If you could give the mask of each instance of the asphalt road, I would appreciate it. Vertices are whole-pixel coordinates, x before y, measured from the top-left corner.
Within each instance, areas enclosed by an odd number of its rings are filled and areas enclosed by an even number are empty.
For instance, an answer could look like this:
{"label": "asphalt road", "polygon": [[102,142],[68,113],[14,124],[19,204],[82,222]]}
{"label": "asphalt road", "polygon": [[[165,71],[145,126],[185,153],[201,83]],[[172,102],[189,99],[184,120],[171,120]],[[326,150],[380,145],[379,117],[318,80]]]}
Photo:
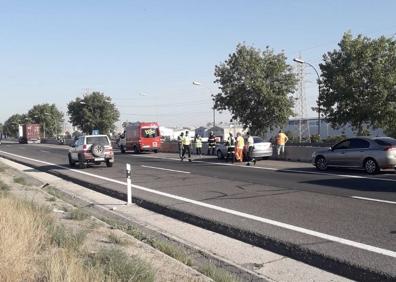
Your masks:
{"label": "asphalt road", "polygon": [[[396,171],[388,171],[375,176],[369,176],[359,171],[343,170],[331,170],[325,173],[318,173],[311,165],[288,162],[260,161],[255,168],[237,164],[231,165],[212,159],[197,159],[191,163],[178,161],[176,154],[117,154],[115,165],[111,169],[103,165],[89,167],[83,170],[70,170],[67,164],[67,147],[52,145],[34,145],[4,144],[0,146],[0,155],[21,161],[44,170],[56,171],[66,176],[125,193],[125,164],[130,163],[133,169],[133,195],[184,213],[206,219],[224,226],[229,226],[258,235],[261,241],[256,244],[275,250],[268,242],[290,244],[291,253],[297,245],[295,257],[312,264],[321,265],[309,257],[318,254],[336,261],[390,277],[396,278]],[[337,273],[337,269],[327,268]]]}

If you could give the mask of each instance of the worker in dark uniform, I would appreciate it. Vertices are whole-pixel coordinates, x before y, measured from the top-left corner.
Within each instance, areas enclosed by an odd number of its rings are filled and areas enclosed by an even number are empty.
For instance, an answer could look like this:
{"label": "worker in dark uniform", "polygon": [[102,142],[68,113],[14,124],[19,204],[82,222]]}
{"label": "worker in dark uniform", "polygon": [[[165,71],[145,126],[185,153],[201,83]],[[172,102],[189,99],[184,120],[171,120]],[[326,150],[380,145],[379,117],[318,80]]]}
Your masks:
{"label": "worker in dark uniform", "polygon": [[183,147],[182,141],[184,137],[184,132],[181,132],[179,136],[177,138],[178,146],[178,150],[179,156],[181,159],[182,155]]}
{"label": "worker in dark uniform", "polygon": [[216,138],[216,137],[213,132],[214,131],[211,131],[209,136],[208,139],[208,150],[207,155],[215,155]]}

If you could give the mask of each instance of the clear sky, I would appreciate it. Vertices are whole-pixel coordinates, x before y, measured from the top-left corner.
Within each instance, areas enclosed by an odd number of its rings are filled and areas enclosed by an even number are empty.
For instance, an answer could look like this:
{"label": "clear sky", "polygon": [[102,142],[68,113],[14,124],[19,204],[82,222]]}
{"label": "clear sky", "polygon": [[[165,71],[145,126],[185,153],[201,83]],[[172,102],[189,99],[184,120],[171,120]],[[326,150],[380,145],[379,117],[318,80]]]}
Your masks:
{"label": "clear sky", "polygon": [[[336,48],[344,32],[349,30],[355,35],[361,33],[370,37],[391,36],[396,33],[396,1],[346,1],[333,0],[329,1],[232,0],[166,1],[92,1],[0,1],[0,123],[15,113],[26,113],[34,104],[55,103],[61,111],[65,111],[67,103],[89,91],[100,91],[111,97],[121,113],[120,121],[157,121],[166,126],[200,126],[212,121],[212,102],[210,95],[216,91],[214,72],[214,66],[224,61],[240,42],[263,49],[268,45],[277,52],[284,51],[290,64],[300,53],[304,60],[316,66],[321,62],[322,54]],[[312,70],[307,69],[306,95],[308,108],[312,107],[317,96],[316,78]],[[224,113],[216,115],[216,121],[229,121],[229,115]],[[199,81],[202,85],[194,86],[191,81]],[[311,117],[315,113],[307,112]]]}

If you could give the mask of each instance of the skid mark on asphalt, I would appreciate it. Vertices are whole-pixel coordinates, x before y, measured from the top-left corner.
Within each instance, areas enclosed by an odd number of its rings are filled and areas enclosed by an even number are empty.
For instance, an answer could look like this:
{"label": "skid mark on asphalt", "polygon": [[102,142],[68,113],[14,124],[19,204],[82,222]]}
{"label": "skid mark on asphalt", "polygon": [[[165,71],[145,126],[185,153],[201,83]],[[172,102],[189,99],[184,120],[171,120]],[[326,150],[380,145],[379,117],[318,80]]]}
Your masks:
{"label": "skid mark on asphalt", "polygon": [[[150,193],[158,195],[202,207],[251,220],[279,227],[284,229],[293,231],[341,244],[390,257],[396,258],[396,252],[394,251],[354,241],[335,236],[309,229],[265,218],[231,209],[225,208],[179,196],[155,190],[137,185],[132,185],[133,188]],[[86,172],[74,169],[70,169],[66,167],[51,163],[18,155],[2,151],[0,153],[44,164],[49,165],[63,169],[67,169],[74,172],[88,176],[119,184],[127,187],[127,182],[120,181]]]}

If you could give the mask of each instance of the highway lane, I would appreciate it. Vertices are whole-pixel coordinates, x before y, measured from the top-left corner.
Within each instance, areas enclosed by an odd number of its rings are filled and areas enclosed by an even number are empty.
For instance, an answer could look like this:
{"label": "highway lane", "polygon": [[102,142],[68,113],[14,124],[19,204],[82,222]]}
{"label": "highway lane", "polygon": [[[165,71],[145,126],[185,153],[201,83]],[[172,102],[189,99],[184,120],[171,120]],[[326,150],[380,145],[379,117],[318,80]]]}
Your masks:
{"label": "highway lane", "polygon": [[[350,198],[350,196],[356,196],[394,200],[396,181],[393,174],[381,175],[375,178],[390,178],[388,180],[365,178],[364,174],[354,173],[345,175],[359,176],[364,178],[350,178],[335,175],[337,171],[327,174],[309,174],[315,170],[295,173],[289,170],[279,171],[268,169],[259,169],[234,166],[224,166],[209,162],[196,162],[190,163],[158,158],[159,154],[139,155],[117,155],[117,161],[112,169],[94,166],[83,171],[118,180],[124,181],[125,162],[131,162],[134,169],[133,183],[146,187],[218,206],[320,232],[392,251],[396,250],[395,240],[396,228],[395,222],[396,205],[389,203],[371,202]],[[218,221],[235,224],[242,228],[305,246],[313,250],[325,253],[342,259],[354,261],[391,274],[395,262],[393,258],[368,251],[357,250],[353,247],[332,243],[296,232],[223,213],[163,198],[136,190],[136,195],[152,198],[167,205],[171,205],[193,214],[198,214]],[[35,158],[58,164],[66,164],[66,150],[39,145],[16,145],[14,146],[2,146],[0,150]],[[106,184],[115,189],[126,191],[122,185]],[[102,184],[107,181],[99,180]]]}

